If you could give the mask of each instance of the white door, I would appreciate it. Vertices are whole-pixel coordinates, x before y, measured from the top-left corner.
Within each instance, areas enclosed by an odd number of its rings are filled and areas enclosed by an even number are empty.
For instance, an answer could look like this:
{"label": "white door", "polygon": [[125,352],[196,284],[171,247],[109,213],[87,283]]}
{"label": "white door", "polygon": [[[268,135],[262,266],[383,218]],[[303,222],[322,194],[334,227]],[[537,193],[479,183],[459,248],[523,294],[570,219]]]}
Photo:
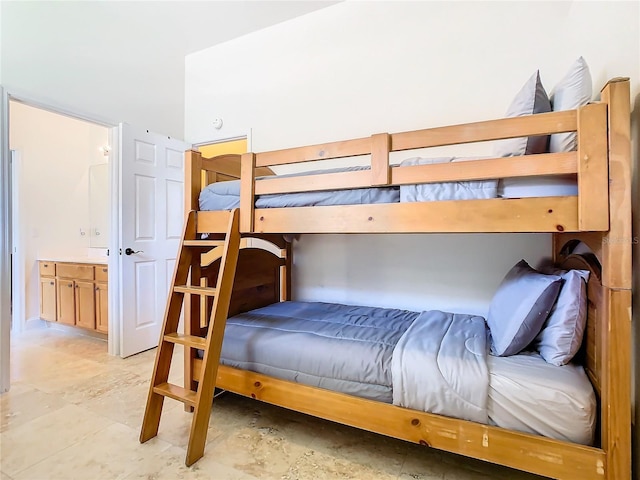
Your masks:
{"label": "white door", "polygon": [[119,188],[120,230],[119,253],[120,289],[119,293],[121,318],[120,326],[120,356],[126,357],[157,346],[163,321],[169,286],[172,279],[175,262],[182,233],[184,217],[183,200],[184,164],[184,152],[192,146],[175,139],[126,124],[120,124],[120,181]]}

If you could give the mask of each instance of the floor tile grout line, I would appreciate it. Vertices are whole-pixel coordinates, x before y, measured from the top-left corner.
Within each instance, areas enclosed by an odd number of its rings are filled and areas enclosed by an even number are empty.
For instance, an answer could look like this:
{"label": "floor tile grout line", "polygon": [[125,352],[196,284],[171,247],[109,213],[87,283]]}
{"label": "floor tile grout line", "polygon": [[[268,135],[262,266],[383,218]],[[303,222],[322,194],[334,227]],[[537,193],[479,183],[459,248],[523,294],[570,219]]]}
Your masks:
{"label": "floor tile grout line", "polygon": [[49,459],[55,455],[57,455],[67,450],[72,447],[76,446],[90,436],[98,433],[109,428],[117,422],[113,422],[113,423],[102,428],[96,430],[83,436],[77,441],[68,446],[61,449],[53,452],[36,462],[18,471],[13,475],[19,475],[25,471]]}

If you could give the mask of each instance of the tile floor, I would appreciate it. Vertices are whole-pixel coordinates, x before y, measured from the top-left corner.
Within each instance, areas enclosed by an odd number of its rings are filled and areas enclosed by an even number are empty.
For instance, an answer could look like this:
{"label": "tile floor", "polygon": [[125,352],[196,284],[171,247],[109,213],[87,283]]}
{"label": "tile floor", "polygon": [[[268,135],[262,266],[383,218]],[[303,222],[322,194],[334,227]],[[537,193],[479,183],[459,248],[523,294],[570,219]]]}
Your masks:
{"label": "tile floor", "polygon": [[[12,389],[0,397],[1,416],[0,435],[0,480],[80,479],[84,480],[139,479],[208,479],[231,480],[269,479],[288,480],[338,479],[453,480],[513,480],[541,478],[317,419],[229,394],[217,398],[210,425],[205,456],[190,468],[185,467],[184,460],[190,417],[179,403],[167,399],[158,437],[142,445],[137,442],[155,351],[149,351],[124,360],[109,356],[104,341],[50,328],[37,328],[13,337],[11,356]],[[181,382],[181,355],[174,355],[171,382]]]}

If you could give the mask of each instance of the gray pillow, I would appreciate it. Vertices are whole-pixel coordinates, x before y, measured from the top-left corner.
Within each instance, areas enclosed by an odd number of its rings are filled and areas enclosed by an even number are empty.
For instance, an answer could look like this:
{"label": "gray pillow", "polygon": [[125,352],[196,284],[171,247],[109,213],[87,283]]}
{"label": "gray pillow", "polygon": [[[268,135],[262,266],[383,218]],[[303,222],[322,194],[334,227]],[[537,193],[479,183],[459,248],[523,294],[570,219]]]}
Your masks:
{"label": "gray pillow", "polygon": [[587,316],[587,283],[590,272],[586,270],[571,270],[567,271],[554,269],[544,269],[544,273],[560,275],[564,281],[555,304],[541,331],[535,339],[534,346],[548,363],[559,366],[568,364],[581,347]]}
{"label": "gray pillow", "polygon": [[[540,113],[551,112],[551,104],[548,96],[541,82],[539,72],[540,71],[536,71],[525,84],[513,100],[506,114],[506,117],[516,117]],[[497,157],[503,157],[518,156],[528,154],[538,154],[547,152],[548,135],[541,136],[522,137],[498,141],[495,146],[493,154]]]}
{"label": "gray pillow", "polygon": [[[592,80],[588,66],[583,57],[579,57],[572,65],[569,70],[560,82],[556,85],[551,95],[552,108],[554,112],[568,110],[573,110],[585,105],[591,100],[592,94]],[[577,136],[576,132],[570,132],[551,135],[549,146],[549,151],[553,153],[573,151],[577,149]]]}
{"label": "gray pillow", "polygon": [[487,321],[491,334],[491,354],[498,356],[507,356],[517,354],[526,347],[536,338],[549,314],[557,298],[562,282],[561,276],[555,275],[545,275],[538,272],[529,266],[525,260],[522,260],[507,273],[493,297],[488,314]]}

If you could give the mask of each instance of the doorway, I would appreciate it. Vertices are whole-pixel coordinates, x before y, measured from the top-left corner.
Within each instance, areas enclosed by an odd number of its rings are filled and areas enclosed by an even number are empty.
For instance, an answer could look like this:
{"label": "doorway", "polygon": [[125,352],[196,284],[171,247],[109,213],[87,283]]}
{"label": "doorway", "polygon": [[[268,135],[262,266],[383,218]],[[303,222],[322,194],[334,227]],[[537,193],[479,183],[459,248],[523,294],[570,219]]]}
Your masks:
{"label": "doorway", "polygon": [[[109,217],[103,206],[109,203],[109,185],[106,173],[110,157],[110,127],[40,108],[14,99],[9,99],[9,147],[15,152],[12,156],[12,247],[11,251],[12,269],[12,330],[18,332],[28,327],[29,322],[41,319],[41,281],[39,264],[41,260],[87,263],[92,260],[106,265],[109,236]],[[57,281],[53,275],[51,282]]]}
{"label": "doorway", "polygon": [[247,153],[248,149],[248,142],[246,137],[241,138],[237,138],[199,144],[195,145],[201,153],[203,157],[208,158],[225,154],[240,154]]}

